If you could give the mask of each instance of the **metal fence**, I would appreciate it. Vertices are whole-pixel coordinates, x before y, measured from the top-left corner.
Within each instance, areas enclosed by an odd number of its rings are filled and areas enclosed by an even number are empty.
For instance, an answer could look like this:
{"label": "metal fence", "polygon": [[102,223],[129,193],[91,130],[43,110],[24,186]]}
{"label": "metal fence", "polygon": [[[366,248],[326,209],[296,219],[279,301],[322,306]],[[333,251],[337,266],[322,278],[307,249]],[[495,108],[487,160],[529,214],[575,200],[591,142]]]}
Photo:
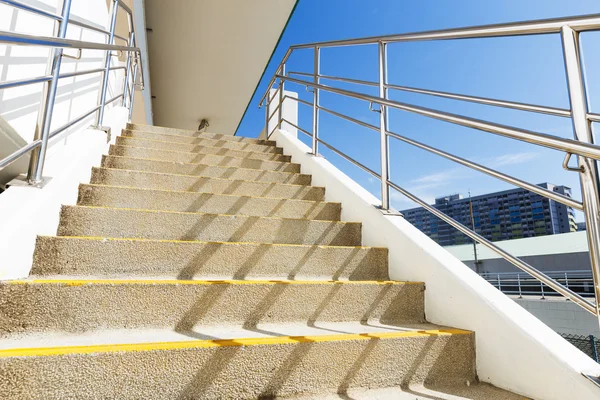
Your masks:
{"label": "metal fence", "polygon": [[600,362],[599,356],[600,352],[600,339],[593,335],[583,336],[585,335],[567,334],[559,334],[564,338],[576,347],[589,356],[596,362]]}
{"label": "metal fence", "polygon": [[[381,182],[381,208],[385,213],[390,211],[390,187],[472,239],[487,247],[527,274],[569,299],[597,317],[600,313],[599,306],[518,258],[510,254],[466,226],[438,210],[389,178],[389,139],[395,139],[571,207],[584,213],[585,217],[596,298],[600,298],[600,185],[597,162],[600,158],[600,146],[594,144],[591,125],[593,121],[600,121],[600,114],[591,113],[588,108],[586,91],[581,62],[580,32],[600,30],[600,14],[576,17],[452,29],[304,44],[290,47],[273,76],[260,103],[266,107],[265,131],[268,137],[285,122],[310,137],[312,144],[311,154],[316,156],[321,144]],[[561,37],[570,104],[570,109],[566,109],[417,88],[388,83],[387,45],[391,43],[441,40],[536,35],[555,34]],[[389,130],[388,108],[404,111],[520,141],[560,151],[566,155],[562,167],[579,175],[583,200],[579,201],[409,138]],[[574,127],[575,139],[566,139],[555,136],[391,100],[388,95],[389,90],[418,93],[457,100],[556,116],[571,119]],[[374,171],[323,140],[319,136],[319,114],[323,111],[379,133],[380,171]],[[378,50],[379,81],[373,82],[320,74],[320,51],[326,47],[374,45]],[[322,107],[319,103],[319,95],[322,91],[361,100],[368,104],[371,111],[379,113],[379,126],[369,124],[347,115]],[[284,118],[282,113],[283,103],[286,98],[311,107],[313,116],[312,127],[310,131],[294,124]],[[313,71],[303,72],[287,72],[286,65],[291,54],[299,49],[312,49],[314,58]],[[301,85],[313,92],[313,102],[296,99],[283,94],[285,83]],[[379,96],[346,90],[323,84],[323,81],[339,81],[355,84],[361,87],[371,86],[379,89]],[[569,163],[573,155],[577,156],[578,164],[575,168]],[[294,79],[289,75],[305,76],[309,79]],[[270,120],[277,118],[275,127],[270,129]],[[272,96],[272,87],[279,86]],[[271,104],[275,100],[276,105],[272,111]]]}
{"label": "metal fence", "polygon": [[[15,0],[0,0],[0,3],[53,20],[56,24],[54,37],[45,37],[4,31],[0,31],[0,43],[12,45],[47,47],[53,48],[48,64],[48,73],[43,76],[4,82],[0,82],[0,90],[39,83],[43,83],[42,98],[33,142],[0,160],[0,170],[26,154],[31,153],[29,170],[27,178],[30,185],[39,185],[42,181],[43,169],[49,140],[93,114],[96,113],[95,127],[101,130],[106,106],[122,98],[122,105],[129,108],[129,120],[133,109],[134,98],[139,72],[140,85],[143,89],[144,83],[141,52],[136,46],[136,37],[132,10],[120,0],[110,0],[110,29],[105,30],[71,18],[70,13],[72,0],[62,0],[61,14],[55,14]],[[59,79],[102,73],[99,101],[97,106],[51,132],[51,125]],[[93,50],[104,50],[104,68],[61,74],[61,65],[64,49]],[[100,43],[66,39],[67,27],[71,24],[106,35],[107,39],[106,43]],[[110,72],[119,69],[125,70],[122,93],[110,99],[106,99]],[[128,38],[115,34],[118,13],[122,9],[127,15],[129,28]],[[112,67],[113,52],[127,53],[126,66]],[[124,41],[124,45],[114,45],[115,38]]]}

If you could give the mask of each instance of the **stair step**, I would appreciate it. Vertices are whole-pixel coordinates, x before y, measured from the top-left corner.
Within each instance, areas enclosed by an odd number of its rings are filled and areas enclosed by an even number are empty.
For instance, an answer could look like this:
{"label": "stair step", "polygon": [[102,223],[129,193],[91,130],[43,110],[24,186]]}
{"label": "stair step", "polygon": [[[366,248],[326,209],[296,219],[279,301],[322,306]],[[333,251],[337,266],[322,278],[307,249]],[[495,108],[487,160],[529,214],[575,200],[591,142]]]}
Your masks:
{"label": "stair step", "polygon": [[139,210],[81,206],[62,206],[58,231],[58,236],[71,236],[189,240],[241,242],[357,246],[361,244],[361,223],[261,217],[233,216],[216,214]]}
{"label": "stair step", "polygon": [[78,238],[70,237],[49,237],[41,236],[37,238],[32,274],[38,276],[58,275],[120,278],[129,277],[161,277],[171,279],[261,279],[336,280],[388,280],[388,252],[387,248],[242,243],[129,239]]}
{"label": "stair step", "polygon": [[111,186],[81,184],[79,190],[78,205],[155,210],[161,210],[187,212],[196,212],[237,215],[305,219],[335,221],[340,221],[341,204],[327,202],[234,195],[228,195],[182,191],[161,190]]}
{"label": "stair step", "polygon": [[364,334],[336,334],[312,336],[288,336],[255,338],[196,340],[190,338],[171,341],[174,333],[154,334],[155,342],[147,343],[70,346],[61,347],[14,349],[0,351],[0,369],[11,372],[0,389],[2,398],[36,400],[64,397],[65,393],[93,393],[96,398],[129,400],[178,398],[185,399],[250,399],[303,394],[331,394],[357,388],[404,386],[428,382],[427,385],[464,385],[477,379],[473,361],[475,352],[474,336],[471,332],[453,329],[434,329],[421,331],[371,332]]}
{"label": "stair step", "polygon": [[[7,337],[24,333],[59,332],[79,333],[107,329],[173,329],[178,332],[190,332],[208,326],[234,326],[251,330],[259,324],[292,323],[312,325],[321,322],[357,322],[396,325],[405,322],[424,323],[424,284],[386,281],[258,281],[138,280],[41,279],[18,280],[0,284],[0,301],[5,304],[0,334]],[[6,302],[12,305],[17,300],[20,307],[6,307]]]}
{"label": "stair step", "polygon": [[111,145],[109,149],[109,155],[149,159],[165,161],[171,161],[187,163],[200,163],[208,165],[235,167],[296,173],[300,172],[300,165],[287,162],[273,161],[214,155],[173,151],[124,146],[119,146]]}
{"label": "stair step", "polygon": [[230,141],[239,142],[251,143],[272,146],[276,145],[276,141],[249,138],[237,136],[214,133],[193,131],[174,128],[170,128],[135,124],[127,124],[127,129],[132,130],[152,133],[169,134],[181,136],[188,136],[206,138],[211,138]]}
{"label": "stair step", "polygon": [[325,189],[321,187],[316,187],[304,185],[295,185],[250,181],[203,177],[187,175],[179,175],[117,169],[93,168],[91,180],[92,184],[153,189],[211,193],[212,194],[226,194],[248,196],[320,201],[324,200]]}
{"label": "stair step", "polygon": [[198,145],[155,140],[130,137],[117,137],[115,143],[119,146],[137,147],[138,148],[165,150],[192,153],[196,154],[215,155],[247,159],[286,162],[290,162],[292,157],[285,155],[232,149],[217,147],[212,147],[204,144]]}
{"label": "stair step", "polygon": [[103,156],[101,165],[106,168],[153,172],[181,175],[188,175],[238,180],[255,181],[274,183],[283,183],[299,185],[311,185],[311,176],[303,174],[286,172],[270,171],[232,167],[213,166],[201,164],[175,162],[106,155]]}
{"label": "stair step", "polygon": [[486,383],[481,383],[467,381],[463,384],[457,384],[451,385],[445,384],[413,384],[402,387],[393,387],[374,389],[368,389],[360,388],[348,390],[340,394],[326,394],[322,393],[315,395],[303,395],[290,397],[286,396],[285,400],[391,400],[429,400],[433,399],[440,400],[528,400],[528,398],[505,391]]}
{"label": "stair step", "polygon": [[190,136],[160,133],[156,133],[133,130],[122,130],[121,137],[126,137],[144,139],[156,140],[175,143],[193,145],[202,145],[237,150],[277,154],[283,154],[282,148],[271,145],[258,144],[245,142],[218,139],[214,139],[204,136]]}

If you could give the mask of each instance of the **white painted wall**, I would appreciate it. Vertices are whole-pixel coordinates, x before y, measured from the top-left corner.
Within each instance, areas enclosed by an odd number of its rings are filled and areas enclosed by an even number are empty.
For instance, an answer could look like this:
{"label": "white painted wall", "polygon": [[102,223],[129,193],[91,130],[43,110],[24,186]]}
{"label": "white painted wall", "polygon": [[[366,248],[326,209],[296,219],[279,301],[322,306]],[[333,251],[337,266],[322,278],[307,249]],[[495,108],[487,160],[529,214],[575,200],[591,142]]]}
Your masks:
{"label": "white painted wall", "polygon": [[600,328],[597,318],[574,303],[565,299],[551,298],[542,299],[530,297],[525,297],[521,299],[513,298],[516,302],[551,328],[559,333],[583,335],[587,336],[591,334],[600,338]]}
{"label": "white painted wall", "polygon": [[369,246],[383,246],[389,249],[390,278],[397,280],[422,281],[426,284],[425,301],[427,320],[434,323],[472,330],[476,333],[477,369],[479,379],[522,395],[542,400],[595,399],[600,397],[600,389],[583,377],[582,371],[600,377],[600,366],[563,339],[551,329],[503,294],[494,288],[465,265],[401,217],[384,215],[374,207],[379,204],[375,197],[324,159],[307,154],[310,149],[295,137],[284,131],[278,131],[271,137],[284,149],[284,153],[292,156],[293,162],[301,164],[302,172],[313,176],[313,185],[326,187],[326,201],[342,202],[342,220],[362,222],[363,244]]}
{"label": "white painted wall", "polygon": [[[282,113],[282,117],[296,125],[298,125],[298,102],[287,97],[283,102]],[[272,100],[268,107],[268,115],[275,113],[270,120],[268,126],[267,134],[273,131],[277,125],[278,121],[279,110],[276,111],[279,100],[278,93],[279,93],[277,89],[271,89],[270,94]],[[282,129],[296,137],[298,133],[297,129],[286,122],[282,122]],[[284,95],[294,99],[298,99],[298,93],[290,91],[284,90]]]}
{"label": "white painted wall", "polygon": [[[108,148],[107,137],[103,131],[88,129],[71,136],[64,145],[55,147],[46,160],[45,176],[52,178],[42,189],[25,186],[12,186],[0,195],[0,219],[1,223],[0,236],[0,280],[16,279],[28,276],[32,265],[32,259],[37,235],[56,235],[60,209],[63,204],[72,205],[76,204],[79,183],[89,183],[92,166],[99,166],[102,154],[106,153]],[[114,107],[105,114],[105,126],[111,127],[112,132],[119,133],[127,124],[128,109],[120,107]],[[112,134],[113,143],[116,135]]]}

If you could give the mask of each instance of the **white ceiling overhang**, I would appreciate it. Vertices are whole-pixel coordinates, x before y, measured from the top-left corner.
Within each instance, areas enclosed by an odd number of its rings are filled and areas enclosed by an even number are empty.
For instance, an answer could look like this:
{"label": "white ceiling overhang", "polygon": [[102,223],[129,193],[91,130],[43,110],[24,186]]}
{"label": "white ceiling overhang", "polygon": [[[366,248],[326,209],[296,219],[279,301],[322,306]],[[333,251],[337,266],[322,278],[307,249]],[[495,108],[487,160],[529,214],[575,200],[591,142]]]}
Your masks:
{"label": "white ceiling overhang", "polygon": [[210,124],[210,131],[228,134],[234,134],[297,1],[295,0],[145,0],[153,105],[155,125],[186,129],[197,129],[201,119],[206,118]]}

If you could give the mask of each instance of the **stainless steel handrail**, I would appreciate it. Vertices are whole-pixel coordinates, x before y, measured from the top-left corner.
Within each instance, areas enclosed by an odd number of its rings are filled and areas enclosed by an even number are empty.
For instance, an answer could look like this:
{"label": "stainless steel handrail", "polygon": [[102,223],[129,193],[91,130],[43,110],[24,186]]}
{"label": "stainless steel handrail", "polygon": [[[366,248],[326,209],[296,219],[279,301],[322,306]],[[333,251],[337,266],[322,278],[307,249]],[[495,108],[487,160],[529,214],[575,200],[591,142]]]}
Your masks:
{"label": "stainless steel handrail", "polygon": [[[60,15],[14,0],[0,0],[0,3],[53,20],[58,24],[57,37],[48,37],[4,31],[0,31],[0,43],[12,45],[47,47],[53,48],[50,66],[47,75],[31,78],[0,82],[0,90],[38,83],[44,83],[43,93],[34,140],[29,144],[0,160],[0,170],[25,155],[31,152],[30,167],[28,173],[28,182],[34,186],[41,182],[46,151],[49,140],[93,114],[97,112],[96,127],[102,129],[102,119],[105,106],[123,97],[123,106],[129,105],[129,120],[131,117],[138,74],[141,69],[140,80],[143,89],[144,81],[141,56],[141,51],[136,45],[132,10],[120,0],[111,0],[111,26],[109,31],[74,18],[70,16],[71,0],[63,0],[62,10]],[[60,79],[75,77],[95,73],[103,73],[99,102],[97,106],[54,130],[50,131],[51,122],[56,95],[57,84]],[[94,50],[103,50],[105,54],[105,66],[101,68],[60,74],[63,48]],[[109,43],[100,43],[66,39],[67,24],[71,24],[107,35]],[[106,98],[108,88],[109,72],[121,69],[125,70],[123,85],[123,92],[108,100]],[[115,34],[117,13],[121,9],[126,12],[129,20],[129,39]],[[111,66],[113,51],[128,52],[128,61],[126,66]],[[115,38],[127,41],[126,46],[112,44]]]}
{"label": "stainless steel handrail", "polygon": [[[313,43],[291,46],[270,81],[260,103],[267,105],[267,115],[274,97],[267,95],[277,82],[280,94],[276,110],[280,116],[276,127],[268,136],[285,122],[312,138],[312,155],[318,155],[318,144],[322,144],[349,162],[381,180],[382,186],[382,210],[389,209],[389,188],[396,190],[475,241],[487,247],[520,269],[588,311],[600,317],[598,301],[594,304],[530,265],[503,250],[481,235],[428,204],[388,178],[389,138],[393,138],[524,189],[583,212],[586,217],[588,241],[596,299],[600,299],[600,194],[596,160],[600,160],[600,146],[594,144],[591,135],[591,122],[600,122],[600,114],[589,112],[585,97],[578,32],[600,29],[600,14],[594,15],[464,28]],[[569,89],[570,109],[566,109],[397,85],[387,82],[387,44],[396,42],[532,35],[537,34],[561,34]],[[578,171],[582,185],[583,201],[579,201],[495,170],[390,131],[387,116],[388,107],[428,117],[564,152],[567,160],[572,155],[578,155],[579,168],[567,167],[571,171]],[[553,115],[572,119],[575,129],[575,139],[567,139],[545,134],[391,100],[388,96],[388,90],[397,90],[524,111]],[[318,129],[318,111],[324,111],[369,129],[380,132],[381,175],[319,138]],[[320,50],[324,48],[368,44],[378,45],[379,81],[375,82],[320,74],[319,68]],[[339,112],[328,109],[317,103],[320,90],[368,102],[370,110],[381,113],[378,127]],[[313,107],[313,128],[311,133],[282,117],[283,100],[288,98]],[[314,67],[312,73],[292,71],[285,73],[286,64],[293,50],[314,49]],[[331,80],[379,88],[379,95],[375,96],[321,84],[320,80]],[[312,102],[281,95],[287,82],[313,89],[314,95]],[[305,80],[293,78],[289,75],[297,75],[309,78]],[[373,104],[378,104],[380,109],[373,109]]]}
{"label": "stainless steel handrail", "polygon": [[[41,9],[18,1],[12,0],[0,0],[0,3],[3,3],[13,7],[19,9],[58,21],[59,21],[63,18],[60,15],[47,11]],[[76,19],[75,17],[71,16],[69,24],[75,25],[86,29],[95,31],[106,35],[110,35],[110,32],[103,29]],[[127,41],[127,39],[119,35],[115,35],[115,37],[125,41]]]}
{"label": "stainless steel handrail", "polygon": [[[10,81],[0,83],[0,90],[29,85],[31,84],[42,83],[52,80],[52,76],[48,75],[34,78],[30,78]],[[98,69],[86,70],[62,74],[59,75],[59,79],[61,79],[103,72],[105,70],[102,68],[96,68]],[[116,67],[112,67],[111,71],[115,70],[126,69],[126,67],[120,66]]]}
{"label": "stainless steel handrail", "polygon": [[600,14],[595,14],[561,18],[556,18],[533,21],[517,22],[476,26],[464,28],[437,30],[392,35],[388,35],[310,43],[291,46],[290,49],[302,49],[318,47],[322,48],[329,47],[339,47],[353,45],[375,44],[379,42],[390,43],[416,41],[445,40],[456,39],[485,38],[560,33],[563,26],[567,25],[579,32],[596,30],[600,24]]}
{"label": "stainless steel handrail", "polygon": [[281,75],[275,76],[280,79],[316,89],[338,94],[397,109],[417,114],[479,130],[538,145],[556,150],[563,151],[595,159],[600,160],[600,146],[570,139],[566,139],[550,135],[486,121],[418,106],[360,93],[318,84]]}
{"label": "stainless steel handrail", "polygon": [[[570,110],[552,107],[535,105],[524,103],[493,99],[484,97],[472,96],[461,94],[423,89],[405,86],[394,85],[388,83],[384,87],[391,89],[446,98],[465,101],[487,105],[514,109],[522,111],[526,111],[564,117],[571,117]],[[376,82],[346,78],[324,75],[318,75],[320,79],[339,81],[356,84],[378,87],[380,85]],[[289,71],[286,75],[314,76],[311,74]]]}

